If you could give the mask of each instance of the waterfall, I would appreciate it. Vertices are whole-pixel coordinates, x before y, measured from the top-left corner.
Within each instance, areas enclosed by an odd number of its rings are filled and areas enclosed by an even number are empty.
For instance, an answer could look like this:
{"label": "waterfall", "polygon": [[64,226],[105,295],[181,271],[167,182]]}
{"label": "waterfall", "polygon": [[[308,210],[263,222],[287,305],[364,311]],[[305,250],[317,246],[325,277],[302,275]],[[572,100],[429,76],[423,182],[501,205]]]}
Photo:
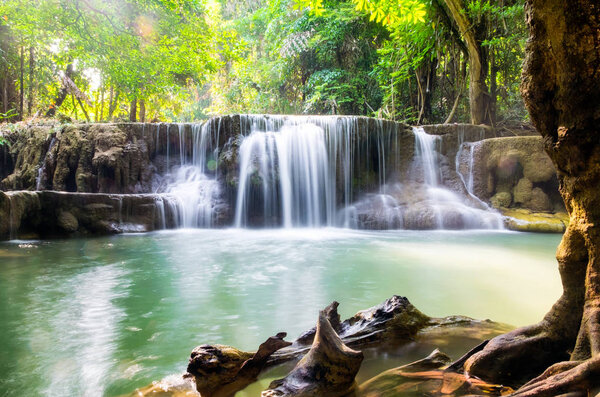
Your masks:
{"label": "waterfall", "polygon": [[162,218],[159,222],[163,227],[167,225],[166,218],[167,214],[172,215],[174,227],[185,228],[201,227],[205,228],[213,226],[213,209],[219,188],[216,178],[216,168],[217,144],[212,133],[211,122],[203,124],[191,125],[189,132],[184,124],[178,124],[178,139],[179,161],[175,166],[170,166],[170,147],[169,132],[167,128],[166,162],[167,166],[166,179],[166,187],[160,190],[161,198],[156,204],[159,214]]}
{"label": "waterfall", "polygon": [[[474,181],[474,146],[475,146],[473,142],[468,142],[460,144],[459,149],[456,156],[456,165],[455,163],[456,170],[467,190],[470,195],[473,195]],[[462,159],[466,156],[466,161],[462,163]],[[466,168],[466,171],[463,170]]]}
{"label": "waterfall", "polygon": [[[414,161],[421,165],[423,173],[425,196],[423,206],[433,217],[433,226],[438,229],[447,228],[470,228],[503,229],[502,216],[496,211],[491,209],[484,203],[472,194],[472,155],[470,164],[471,176],[471,191],[467,185],[462,175],[457,168],[457,173],[462,182],[470,200],[462,197],[456,192],[444,186],[443,181],[439,172],[440,166],[438,159],[438,152],[436,148],[441,137],[427,134],[422,127],[413,127],[413,132],[415,136],[415,157]],[[466,143],[461,143],[462,139],[458,139],[462,148]],[[457,162],[460,153],[456,153]]]}
{"label": "waterfall", "polygon": [[[381,229],[501,228],[501,216],[472,195],[472,177],[464,178],[459,171],[459,158],[456,159],[457,176],[464,184],[465,190],[449,189],[446,175],[440,172],[441,164],[447,164],[446,157],[440,153],[442,137],[425,133],[422,127],[413,127],[414,145],[402,146],[411,133],[392,123],[356,117],[328,116],[278,116],[247,115],[239,117],[239,125],[229,121],[222,133],[226,134],[220,144],[221,118],[215,118],[204,124],[179,124],[156,132],[158,167],[163,170],[155,202],[156,224],[161,227],[207,228],[228,223],[238,228],[251,227],[349,227]],[[465,152],[469,144],[459,137],[460,153]],[[405,173],[412,157],[412,172]],[[220,154],[225,162],[220,170],[219,158]],[[400,153],[410,156],[402,161]],[[166,138],[166,145],[157,146]],[[474,167],[471,155],[470,171]]]}
{"label": "waterfall", "polygon": [[425,185],[426,184],[431,187],[437,187],[439,182],[439,177],[438,170],[436,146],[440,140],[439,136],[427,134],[423,128],[424,127],[413,127],[413,131],[415,138],[415,147],[416,149],[415,158],[422,166]]}
{"label": "waterfall", "polygon": [[[315,118],[299,116],[291,117],[276,116],[266,119],[248,118],[246,128],[251,131],[243,140],[239,150],[240,168],[234,225],[238,227],[253,226],[313,227],[324,226],[349,226],[349,220],[344,212],[338,217],[338,202],[340,198],[347,206],[352,198],[353,140],[356,129],[356,118],[321,117]],[[338,191],[338,180],[342,188]]]}
{"label": "waterfall", "polygon": [[36,178],[36,190],[44,190],[46,183],[46,177],[45,173],[46,169],[46,164],[51,160],[52,154],[52,150],[57,140],[54,136],[51,139],[49,146],[43,159],[41,164],[38,169],[38,172]]}

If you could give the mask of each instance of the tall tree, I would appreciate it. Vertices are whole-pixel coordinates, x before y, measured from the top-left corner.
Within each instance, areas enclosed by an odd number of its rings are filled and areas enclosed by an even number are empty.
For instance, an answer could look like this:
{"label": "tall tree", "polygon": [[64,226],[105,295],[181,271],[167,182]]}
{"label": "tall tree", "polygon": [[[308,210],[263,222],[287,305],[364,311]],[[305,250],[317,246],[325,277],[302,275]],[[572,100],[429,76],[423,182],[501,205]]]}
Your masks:
{"label": "tall tree", "polygon": [[538,375],[513,395],[523,396],[588,395],[590,389],[600,386],[600,6],[596,0],[527,0],[526,11],[530,32],[523,74],[522,93],[532,121],[544,139],[546,151],[557,168],[561,193],[570,216],[570,222],[557,251],[557,257],[564,290],[562,296],[539,324],[520,329],[494,339],[480,352],[469,359],[465,367],[469,373],[491,381],[519,385]]}
{"label": "tall tree", "polygon": [[486,81],[488,74],[488,56],[487,51],[482,44],[487,39],[486,34],[488,30],[484,19],[478,22],[468,18],[468,14],[463,0],[443,0],[453,21],[456,25],[467,49],[469,64],[469,98],[471,118],[471,123],[476,124],[485,124],[490,125],[493,123],[494,115],[491,106],[491,96]]}

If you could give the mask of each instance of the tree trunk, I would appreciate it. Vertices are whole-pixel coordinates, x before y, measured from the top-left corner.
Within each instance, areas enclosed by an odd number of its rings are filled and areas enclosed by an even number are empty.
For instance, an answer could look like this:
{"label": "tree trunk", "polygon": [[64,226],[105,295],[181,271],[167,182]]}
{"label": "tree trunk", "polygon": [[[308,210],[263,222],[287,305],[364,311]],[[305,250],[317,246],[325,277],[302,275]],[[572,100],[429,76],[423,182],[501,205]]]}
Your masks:
{"label": "tree trunk", "polygon": [[486,83],[487,71],[487,60],[481,44],[481,40],[477,37],[475,24],[467,19],[465,8],[461,0],[444,0],[450,15],[456,24],[465,43],[467,50],[469,61],[469,97],[471,120],[472,124],[486,124],[491,125],[490,98]]}
{"label": "tree trunk", "polygon": [[139,121],[143,123],[144,122],[145,122],[146,113],[145,102],[142,98],[139,102]]}
{"label": "tree trunk", "polygon": [[24,119],[24,50],[23,46],[20,46],[20,74],[19,79],[20,83],[19,102],[19,119],[22,120]]}
{"label": "tree trunk", "polygon": [[114,111],[115,111],[118,104],[119,97],[120,93],[121,92],[117,90],[115,95],[114,93],[115,91],[113,86],[112,85],[110,89],[109,110],[108,119],[112,121]]}
{"label": "tree trunk", "polygon": [[2,95],[3,101],[3,113],[5,113],[5,115],[8,111],[8,76],[4,76],[3,81],[3,97]]}
{"label": "tree trunk", "polygon": [[544,139],[546,150],[557,169],[561,193],[570,216],[570,224],[556,252],[564,290],[563,295],[539,324],[511,332],[492,340],[483,351],[470,358],[464,368],[473,375],[510,384],[520,383],[540,374],[545,367],[552,367],[517,391],[514,396],[554,396],[574,392],[584,395],[592,388],[600,386],[600,66],[600,4],[595,0],[527,0],[526,7],[527,20],[530,30],[530,38],[527,46],[521,90],[532,121]]}
{"label": "tree trunk", "polygon": [[100,112],[98,121],[102,122],[103,121],[104,111],[104,100],[105,88],[103,82],[101,86],[100,105]]}
{"label": "tree trunk", "polygon": [[34,50],[33,46],[30,46],[29,51],[29,65],[28,88],[27,112],[30,117],[32,113],[33,103],[33,97],[34,75],[34,66],[35,68],[34,59]]}
{"label": "tree trunk", "polygon": [[[45,117],[52,117],[56,114],[56,110],[60,107],[66,98],[68,94],[68,88],[66,84],[62,84],[62,86],[53,103],[50,107],[46,113]],[[65,73],[65,77],[71,78],[73,71],[73,65],[68,63]]]}
{"label": "tree trunk", "polygon": [[85,118],[88,123],[90,122],[90,118],[84,106],[84,105],[79,97],[77,97],[77,101],[81,108],[83,112]]}
{"label": "tree trunk", "polygon": [[130,103],[129,117],[129,121],[132,122],[136,122],[137,104],[137,99],[133,99]]}
{"label": "tree trunk", "polygon": [[497,99],[498,93],[497,80],[498,68],[495,55],[495,51],[492,49],[489,54],[490,62],[489,60],[490,66],[490,106],[489,104],[491,123],[493,127],[496,122]]}

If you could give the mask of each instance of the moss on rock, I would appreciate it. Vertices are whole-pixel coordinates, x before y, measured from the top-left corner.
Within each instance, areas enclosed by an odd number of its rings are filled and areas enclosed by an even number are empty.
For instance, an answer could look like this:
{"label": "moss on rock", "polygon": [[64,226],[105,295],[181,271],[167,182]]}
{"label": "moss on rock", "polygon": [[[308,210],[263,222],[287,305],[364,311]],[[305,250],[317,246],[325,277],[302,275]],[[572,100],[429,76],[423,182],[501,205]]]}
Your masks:
{"label": "moss on rock", "polygon": [[494,208],[505,208],[509,207],[512,202],[512,195],[508,192],[502,191],[494,195],[491,199],[491,203]]}
{"label": "moss on rock", "polygon": [[533,212],[525,209],[501,209],[501,212],[504,216],[505,227],[511,230],[527,232],[559,233],[563,233],[568,225],[569,221],[569,216],[565,213],[558,213],[554,214]]}

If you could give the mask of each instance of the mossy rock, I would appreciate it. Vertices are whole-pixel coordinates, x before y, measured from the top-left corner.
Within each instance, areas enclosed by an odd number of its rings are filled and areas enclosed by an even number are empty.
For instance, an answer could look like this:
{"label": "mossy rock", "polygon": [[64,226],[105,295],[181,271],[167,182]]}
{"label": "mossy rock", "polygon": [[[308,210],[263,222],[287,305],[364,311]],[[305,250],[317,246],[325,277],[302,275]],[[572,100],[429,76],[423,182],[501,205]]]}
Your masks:
{"label": "mossy rock", "polygon": [[509,207],[512,202],[512,195],[508,192],[503,191],[496,194],[491,198],[491,203],[494,208],[504,208]]}
{"label": "mossy rock", "polygon": [[538,213],[523,209],[501,209],[501,212],[504,216],[505,227],[511,230],[529,232],[556,233],[563,233],[568,225],[569,221],[569,216],[565,213]]}

